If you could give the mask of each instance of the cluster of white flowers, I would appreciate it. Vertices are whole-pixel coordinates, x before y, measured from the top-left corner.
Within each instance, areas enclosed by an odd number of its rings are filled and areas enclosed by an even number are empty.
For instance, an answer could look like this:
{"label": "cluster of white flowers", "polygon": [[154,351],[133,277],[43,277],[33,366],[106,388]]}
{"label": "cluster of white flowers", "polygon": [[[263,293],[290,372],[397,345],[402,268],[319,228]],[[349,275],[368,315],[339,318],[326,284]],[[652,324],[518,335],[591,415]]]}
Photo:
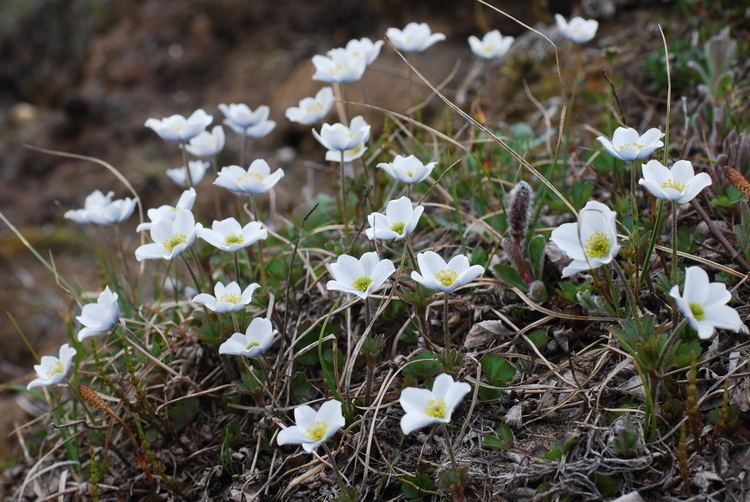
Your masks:
{"label": "cluster of white flowers", "polygon": [[[176,184],[187,187],[174,206],[165,205],[147,210],[149,221],[138,225],[137,232],[147,231],[151,240],[135,249],[136,260],[172,260],[183,255],[199,239],[238,260],[237,252],[269,238],[269,229],[257,218],[244,225],[233,216],[213,221],[209,229],[197,221],[192,211],[197,197],[194,187],[205,177],[225,146],[224,130],[219,124],[207,131],[214,118],[200,108],[187,117],[180,115],[149,119],[144,123],[165,141],[179,144],[185,156],[183,165],[165,172]],[[590,199],[580,211],[576,222],[563,223],[551,232],[550,240],[571,259],[561,272],[565,278],[615,263],[619,250],[616,213],[603,203]],[[218,354],[260,359],[274,345],[276,332],[270,318],[253,317],[242,334],[234,314],[247,311],[260,284],[252,283],[242,289],[237,276],[231,282],[215,282],[213,294],[197,291],[190,306],[218,314],[227,314],[235,320],[234,331],[218,348]],[[711,337],[717,328],[738,331],[743,325],[737,311],[727,305],[732,296],[724,284],[709,281],[707,273],[699,267],[688,267],[682,293],[677,285],[670,292],[682,314],[701,339]],[[405,435],[429,425],[449,423],[457,406],[472,388],[468,383],[455,381],[449,374],[436,377],[431,390],[411,387],[402,390],[399,402],[404,411],[400,424]],[[328,264],[330,279],[326,290],[337,291],[366,301],[388,284],[397,269],[392,261],[371,250],[358,257],[342,254]],[[460,253],[447,260],[431,249],[417,253],[409,277],[424,288],[442,293],[447,313],[449,294],[474,282],[485,270]],[[669,167],[654,159],[642,165],[643,178],[638,182],[656,198],[676,204],[687,204],[712,182],[708,173],[696,174],[690,161],[680,160]],[[312,58],[315,69],[314,80],[337,85],[358,81],[379,55],[384,42],[361,38]],[[278,445],[297,444],[310,453],[346,426],[341,403],[335,399],[324,402],[317,411],[306,405],[294,408],[295,425],[283,428],[277,435]],[[406,250],[426,208],[405,196],[388,201],[383,211],[367,215],[366,237],[372,241],[401,241]],[[372,128],[360,115],[348,123],[323,123],[319,130],[312,129],[312,136],[326,149],[325,160],[343,165],[364,157]],[[254,159],[248,167],[228,164],[215,173],[213,184],[239,196],[255,197],[271,191],[285,175],[282,169],[273,170],[264,159]],[[597,141],[616,160],[633,163],[643,161],[664,145],[662,132],[654,127],[641,135],[633,128],[617,127],[611,139],[600,135]],[[113,225],[129,219],[135,209],[136,199],[113,200],[114,194],[96,191],[86,197],[83,209],[66,211],[65,218],[81,224]],[[121,321],[117,294],[107,286],[98,296],[96,302],[83,305],[77,320],[81,327],[76,340],[109,335]],[[265,104],[253,110],[244,103],[218,104],[227,126],[244,142],[268,135],[277,126]],[[403,29],[389,28],[385,36],[397,50],[418,54],[446,37],[423,23],[408,23]],[[284,112],[288,120],[307,126],[321,123],[330,112],[336,100],[333,88],[325,87]],[[424,162],[413,155],[396,155],[392,161],[376,165],[396,181],[410,186],[429,179],[437,162]],[[60,348],[58,357],[44,356],[35,368],[38,377],[27,388],[59,384],[69,376],[77,351],[66,344]],[[467,40],[475,56],[487,60],[504,57],[514,41],[494,29],[480,38],[472,36]],[[562,36],[576,43],[586,43],[594,38],[599,23],[577,17],[567,21],[558,14],[555,21]]]}

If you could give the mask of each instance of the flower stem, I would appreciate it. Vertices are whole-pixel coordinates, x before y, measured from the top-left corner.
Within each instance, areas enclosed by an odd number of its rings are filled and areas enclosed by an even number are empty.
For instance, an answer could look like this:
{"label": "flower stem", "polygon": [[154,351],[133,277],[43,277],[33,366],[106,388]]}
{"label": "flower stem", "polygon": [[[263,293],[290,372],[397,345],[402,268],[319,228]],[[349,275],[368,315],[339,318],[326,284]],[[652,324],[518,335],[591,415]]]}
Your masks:
{"label": "flower stem", "polygon": [[417,265],[417,261],[414,256],[413,251],[411,247],[410,241],[407,237],[405,240],[404,238],[404,246],[408,254],[411,261],[412,268],[416,269]]}
{"label": "flower stem", "polygon": [[180,254],[180,256],[184,263],[197,289],[197,293],[201,291],[201,287],[196,275],[187,259],[185,258],[184,254]]}
{"label": "flower stem", "polygon": [[245,168],[246,157],[247,153],[247,145],[248,141],[247,137],[243,132],[242,136],[241,155],[240,161],[240,165],[244,168]]}
{"label": "flower stem", "polygon": [[635,228],[639,219],[638,213],[638,209],[636,195],[636,190],[637,166],[636,162],[630,162],[630,187],[631,207],[633,222],[633,228]]}
{"label": "flower stem", "polygon": [[457,465],[454,454],[452,441],[451,441],[448,429],[445,423],[441,423],[440,427],[443,433],[445,440],[446,444],[446,448],[448,452],[450,458],[452,469],[456,470]]}
{"label": "flower stem", "polygon": [[[265,283],[265,276],[264,251],[264,244],[263,239],[258,240],[259,250],[259,271],[262,284]],[[251,196],[251,206],[255,220],[261,224],[260,216],[258,210],[256,201],[254,196]]]}
{"label": "flower stem", "polygon": [[449,303],[449,297],[447,292],[445,292],[444,295],[443,311],[444,345],[446,352],[450,351],[451,343],[450,338],[450,334],[448,325]]}
{"label": "flower stem", "polygon": [[191,172],[189,168],[189,159],[188,154],[186,148],[186,142],[182,141],[180,145],[182,152],[183,159],[184,165],[186,172],[186,179],[188,182],[187,188],[193,187],[194,185]]}
{"label": "flower stem", "polygon": [[330,449],[324,441],[322,444],[328,458],[330,464],[334,472],[339,487],[342,491],[346,489],[347,486],[340,471],[339,470],[334,457]]}
{"label": "flower stem", "polygon": [[344,161],[345,157],[345,153],[342,149],[341,154],[340,177],[340,188],[341,206],[342,216],[344,221],[344,225],[345,235],[348,236],[349,232],[349,228],[347,206],[346,194],[345,179],[345,163]]}
{"label": "flower stem", "polygon": [[671,280],[672,284],[676,284],[677,280],[678,261],[677,250],[677,213],[678,205],[676,201],[672,201],[671,204],[672,216],[671,239],[672,252],[671,269]]}
{"label": "flower stem", "polygon": [[234,257],[235,277],[235,279],[239,282],[241,278],[240,271],[239,259],[238,252],[233,253]]}

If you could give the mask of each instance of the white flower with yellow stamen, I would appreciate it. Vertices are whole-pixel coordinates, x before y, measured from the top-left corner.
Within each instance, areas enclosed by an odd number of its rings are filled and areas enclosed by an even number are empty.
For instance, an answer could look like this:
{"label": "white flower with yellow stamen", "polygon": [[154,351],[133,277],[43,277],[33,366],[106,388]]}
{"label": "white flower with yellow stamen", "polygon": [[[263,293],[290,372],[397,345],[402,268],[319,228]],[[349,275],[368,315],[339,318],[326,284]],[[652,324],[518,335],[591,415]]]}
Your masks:
{"label": "white flower with yellow stamen", "polygon": [[207,308],[211,311],[217,313],[228,313],[242,311],[251,302],[255,290],[261,286],[257,283],[253,283],[248,286],[242,291],[236,281],[232,281],[225,286],[222,282],[216,282],[214,289],[214,296],[206,293],[201,293],[195,296],[192,301]]}
{"label": "white flower with yellow stamen", "polygon": [[198,185],[204,177],[210,166],[209,162],[199,160],[189,161],[188,166],[190,173],[189,179],[186,166],[182,166],[175,168],[171,168],[166,171],[166,175],[178,186],[183,187],[192,182],[192,185]]}
{"label": "white flower with yellow stamen", "polygon": [[238,195],[259,195],[264,193],[273,188],[284,175],[284,170],[278,169],[271,174],[270,167],[266,161],[262,159],[255,159],[247,169],[234,165],[223,167],[213,184],[229,190]]}
{"label": "white flower with yellow stamen", "polygon": [[414,431],[432,424],[443,423],[449,423],[456,407],[471,389],[470,384],[463,382],[455,382],[451,376],[446,374],[442,374],[435,378],[432,390],[410,387],[402,390],[399,402],[405,413],[400,422],[403,434],[407,435]]}
{"label": "white flower with yellow stamen", "polygon": [[377,167],[384,170],[391,177],[401,182],[409,184],[415,184],[424,180],[430,175],[437,162],[430,162],[425,164],[412,154],[406,157],[400,155],[396,155],[393,161],[389,163],[378,163]]}
{"label": "white flower with yellow stamen", "polygon": [[327,283],[326,288],[332,290],[353,294],[365,300],[371,293],[382,288],[385,282],[395,270],[393,262],[387,259],[380,260],[376,252],[369,252],[364,254],[358,259],[348,255],[342,255],[338,257],[337,262],[330,265],[330,272],[334,279]]}
{"label": "white flower with yellow stamen", "polygon": [[343,153],[343,162],[350,162],[359,158],[363,155],[366,150],[366,143],[369,138],[371,128],[361,116],[356,116],[351,121],[349,126],[339,123],[332,125],[324,123],[319,134],[314,128],[313,131],[313,136],[328,150],[326,154],[326,160],[333,162],[342,162],[342,151]]}
{"label": "white flower with yellow stamen", "polygon": [[368,215],[368,222],[372,228],[367,228],[365,232],[368,239],[393,240],[402,240],[411,234],[415,228],[425,208],[420,205],[413,207],[411,200],[405,196],[387,203],[385,214],[375,212]]}
{"label": "white flower with yellow stamen", "polygon": [[153,243],[145,244],[138,247],[135,252],[136,260],[140,261],[150,259],[160,259],[171,260],[180,254],[193,244],[197,231],[203,226],[195,223],[194,216],[190,211],[183,209],[177,209],[174,218],[163,218],[151,224],[150,235]]}
{"label": "white flower with yellow stamen", "polygon": [[488,60],[500,58],[508,52],[515,37],[503,37],[498,30],[492,30],[484,35],[482,39],[472,35],[468,39],[469,44],[473,53],[480,58]]}
{"label": "white flower with yellow stamen", "polygon": [[282,429],[277,436],[278,445],[300,444],[305,451],[309,453],[313,451],[324,442],[334,435],[347,423],[342,413],[342,404],[337,400],[329,400],[321,405],[317,412],[309,406],[305,405],[298,406],[294,411],[295,425]]}
{"label": "white flower with yellow stamen", "polygon": [[718,282],[710,282],[707,274],[701,267],[693,266],[686,268],[684,285],[682,295],[677,284],[670,290],[670,296],[674,299],[680,311],[701,339],[708,339],[713,335],[716,328],[725,329],[737,332],[745,329],[742,321],[737,311],[728,305],[732,297],[725,284]]}
{"label": "white flower with yellow stamen", "polygon": [[386,35],[391,44],[397,49],[403,52],[410,53],[418,53],[425,50],[434,44],[447,39],[443,33],[432,33],[428,23],[420,23],[410,22],[402,29],[391,27],[386,30]]}
{"label": "white flower with yellow stamen", "polygon": [[77,337],[80,342],[90,337],[106,335],[111,331],[119,319],[120,314],[117,293],[111,291],[108,286],[98,295],[96,302],[87,304],[82,307],[81,314],[75,318],[83,327],[79,332]]}
{"label": "white flower with yellow stamen", "polygon": [[221,344],[219,348],[219,354],[244,356],[242,357],[254,358],[264,353],[272,345],[275,333],[271,321],[263,318],[254,318],[248,326],[245,334],[239,332],[235,333],[226,341]]}
{"label": "white flower with yellow stamen", "polygon": [[245,248],[260,240],[265,240],[268,236],[268,232],[261,222],[255,221],[249,223],[243,227],[235,218],[230,217],[223,220],[213,221],[212,228],[200,228],[197,233],[198,237],[220,250],[227,252],[234,252]]}
{"label": "white flower with yellow stamen", "polygon": [[624,161],[643,160],[650,156],[655,150],[664,146],[661,140],[665,136],[659,129],[655,128],[648,129],[644,134],[640,135],[635,129],[631,128],[618,127],[615,131],[611,141],[607,138],[603,136],[596,137],[598,142],[606,149],[609,154],[616,158]]}
{"label": "white flower with yellow stamen", "polygon": [[213,121],[213,117],[209,115],[202,109],[198,109],[186,118],[182,115],[176,114],[166,117],[162,119],[150,118],[145,122],[145,127],[150,128],[164,140],[170,142],[186,142],[199,135]]}
{"label": "white flower with yellow stamen", "polygon": [[469,259],[463,255],[457,255],[447,262],[439,255],[431,250],[416,254],[420,272],[412,271],[411,278],[428,289],[446,292],[451,292],[469,283],[479,276],[485,271],[481,265],[471,265]]}
{"label": "white flower with yellow stamen", "polygon": [[305,125],[312,125],[321,121],[331,110],[335,102],[334,94],[331,87],[324,87],[318,91],[314,97],[308,97],[301,100],[296,107],[294,106],[287,109],[285,113],[288,120]]}
{"label": "white flower with yellow stamen", "polygon": [[679,160],[669,169],[657,160],[652,160],[642,166],[643,176],[638,183],[645,187],[651,194],[660,199],[682,204],[689,202],[699,194],[701,190],[711,185],[712,181],[710,176],[706,173],[700,173],[696,175],[691,162],[686,160]]}
{"label": "white flower with yellow stamen", "polygon": [[142,223],[137,226],[136,231],[139,232],[146,230],[150,230],[151,226],[157,221],[163,219],[174,219],[177,213],[177,209],[182,209],[191,211],[192,209],[197,195],[195,189],[192,187],[182,193],[175,206],[165,205],[160,206],[157,208],[151,208],[146,211],[150,221]]}
{"label": "white flower with yellow stamen", "polygon": [[596,268],[611,262],[619,251],[620,247],[617,242],[616,223],[616,213],[612,211],[605,205],[596,201],[589,201],[581,211],[577,222],[563,224],[553,230],[549,239],[571,258],[572,262],[563,269],[562,277],[570,277],[580,272]]}
{"label": "white flower with yellow stamen", "polygon": [[598,21],[594,20],[587,20],[578,16],[572,17],[569,22],[561,14],[555,14],[556,23],[561,35],[565,38],[579,44],[585,43],[593,39],[596,34],[598,27]]}
{"label": "white flower with yellow stamen", "polygon": [[27,389],[31,389],[37,387],[54,385],[63,381],[67,376],[72,366],[73,359],[77,351],[66,343],[59,348],[59,357],[51,356],[42,356],[40,364],[34,366],[34,369],[38,376],[27,385]]}
{"label": "white flower with yellow stamen", "polygon": [[197,136],[191,139],[185,148],[191,155],[201,158],[210,158],[219,154],[225,146],[225,136],[223,128],[218,125],[213,127],[211,131],[203,131]]}

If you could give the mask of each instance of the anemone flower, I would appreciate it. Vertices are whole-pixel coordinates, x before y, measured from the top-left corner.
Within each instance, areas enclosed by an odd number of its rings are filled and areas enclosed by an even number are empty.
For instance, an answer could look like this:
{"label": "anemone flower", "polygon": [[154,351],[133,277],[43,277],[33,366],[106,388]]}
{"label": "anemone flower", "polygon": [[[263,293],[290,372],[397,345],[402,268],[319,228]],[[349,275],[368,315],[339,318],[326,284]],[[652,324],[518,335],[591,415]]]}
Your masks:
{"label": "anemone flower", "polygon": [[270,110],[268,106],[259,106],[254,112],[245,104],[234,104],[220,104],[219,108],[225,117],[224,123],[240,136],[255,139],[265,136],[275,128],[276,123],[272,120],[267,120],[270,114]]}
{"label": "anemone flower", "polygon": [[196,224],[192,213],[184,209],[177,209],[174,218],[163,218],[151,224],[150,235],[153,242],[139,246],[134,253],[138,261],[152,259],[160,259],[171,260],[180,254],[193,244],[198,229],[202,228],[200,224]]}
{"label": "anemone flower", "polygon": [[[358,39],[353,39],[348,42],[344,49],[354,58],[363,58],[368,66],[372,64],[379,54],[384,43],[381,39],[374,42],[365,36],[364,38]],[[331,51],[329,51],[330,56]]]}
{"label": "anemone flower", "polygon": [[445,424],[450,423],[453,412],[464,397],[471,390],[471,386],[464,382],[455,382],[451,376],[444,373],[435,378],[432,390],[410,387],[403,389],[399,398],[399,402],[405,413],[400,422],[403,434],[407,435],[414,431],[430,425],[440,423]]}
{"label": "anemone flower", "polygon": [[105,195],[100,190],[96,190],[85,198],[84,204],[84,208],[66,211],[64,217],[79,224],[86,224],[109,225],[117,224],[130,218],[134,210],[136,203],[135,199],[131,198],[112,200],[115,192],[109,192]]}
{"label": "anemone flower", "polygon": [[367,61],[364,55],[357,56],[349,52],[345,48],[331,49],[326,56],[316,55],[312,58],[312,62],[315,68],[315,72],[313,76],[314,80],[335,84],[351,83],[360,80],[367,66]]}
{"label": "anemone flower", "polygon": [[198,109],[187,118],[181,115],[176,114],[162,119],[150,118],[145,122],[145,127],[152,129],[155,132],[164,140],[170,142],[185,142],[189,141],[200,134],[213,121],[213,117],[209,115],[202,109]]}
{"label": "anemone flower", "polygon": [[316,93],[315,97],[309,97],[302,99],[296,107],[291,107],[287,109],[285,115],[290,121],[305,125],[312,125],[317,123],[324,119],[328,114],[332,108],[335,102],[334,93],[330,87],[324,87]]}
{"label": "anemone flower", "polygon": [[361,116],[356,116],[351,121],[349,127],[339,123],[332,125],[324,123],[319,134],[314,128],[313,131],[313,136],[328,150],[326,154],[326,160],[333,162],[341,162],[343,152],[343,162],[350,162],[355,160],[363,155],[365,151],[365,144],[369,138],[371,128]]}
{"label": "anemone flower", "polygon": [[572,262],[563,269],[562,277],[570,277],[580,272],[597,268],[611,262],[619,251],[620,247],[617,242],[616,221],[616,213],[612,211],[605,205],[596,201],[589,201],[580,212],[577,223],[564,223],[552,231],[550,240],[571,258]]}
{"label": "anemone flower", "polygon": [[38,376],[27,385],[27,389],[38,387],[55,385],[63,381],[69,373],[72,367],[72,362],[77,350],[64,343],[59,350],[59,357],[44,355],[41,359],[40,364],[34,366],[34,369]]}
{"label": "anemone flower", "polygon": [[166,175],[177,185],[182,187],[189,186],[191,181],[193,185],[197,185],[201,182],[210,166],[208,162],[200,160],[193,161],[189,161],[188,164],[190,172],[190,176],[189,177],[185,166],[169,169],[166,171]]}
{"label": "anemone flower", "polygon": [[376,252],[366,252],[358,259],[346,254],[339,256],[336,262],[330,265],[330,271],[333,279],[326,284],[327,289],[353,294],[364,300],[372,293],[382,288],[385,282],[395,271],[395,267],[392,261],[387,259],[380,260]]}
{"label": "anemone flower", "polygon": [[418,53],[425,50],[437,42],[445,40],[445,35],[441,33],[432,33],[430,27],[425,23],[420,23],[410,22],[402,29],[392,27],[387,29],[386,36],[396,49],[408,53]]}
{"label": "anemone flower", "polygon": [[77,337],[80,342],[89,337],[96,337],[108,334],[116,324],[119,319],[119,314],[118,295],[110,290],[108,286],[98,295],[96,302],[87,304],[82,307],[81,314],[75,318],[83,327],[78,333]]}
{"label": "anemone flower", "polygon": [[497,59],[507,54],[514,40],[512,36],[503,37],[497,29],[486,33],[481,40],[477,37],[472,35],[468,39],[469,44],[472,51],[477,57],[487,60]]}
{"label": "anemone flower", "polygon": [[426,179],[431,173],[437,162],[430,162],[425,164],[412,154],[406,157],[400,155],[396,155],[393,161],[389,163],[378,163],[377,167],[384,170],[387,174],[398,181],[409,184],[416,184]]}
{"label": "anemone flower", "polygon": [[165,205],[160,206],[157,208],[151,208],[146,211],[150,221],[139,224],[135,231],[139,232],[150,229],[153,223],[161,219],[174,219],[174,217],[177,213],[176,209],[183,209],[188,211],[192,210],[195,201],[196,195],[195,189],[191,187],[183,192],[179,198],[175,206]]}
{"label": "anemone flower", "polygon": [[586,43],[593,39],[596,34],[598,27],[598,22],[595,20],[586,20],[578,16],[571,18],[569,22],[559,14],[555,14],[556,23],[561,35],[565,38],[573,42],[580,44]]}
{"label": "anemone flower", "polygon": [[375,212],[368,215],[368,222],[371,228],[366,229],[366,235],[370,240],[374,239],[385,240],[401,240],[409,236],[415,228],[425,208],[420,205],[414,207],[410,199],[405,196],[387,203],[385,214]]}
{"label": "anemone flower", "polygon": [[238,195],[259,195],[264,193],[273,188],[284,175],[284,170],[278,169],[272,173],[268,164],[265,160],[261,159],[256,159],[250,165],[247,170],[235,165],[225,167],[219,172],[214,184],[224,188]]}
{"label": "anemone flower", "polygon": [[268,232],[262,223],[258,221],[253,221],[243,227],[234,217],[230,217],[223,220],[214,220],[210,229],[204,227],[198,230],[197,236],[218,249],[227,252],[234,252],[247,247],[260,240],[265,240],[268,236]]}
{"label": "anemone flower", "polygon": [[695,175],[691,161],[681,160],[674,163],[670,169],[657,160],[651,160],[642,167],[643,177],[638,183],[643,186],[653,195],[659,199],[681,204],[689,202],[699,194],[705,188],[711,185],[712,181],[710,176],[706,172]]}
{"label": "anemone flower", "polygon": [[273,342],[275,333],[271,321],[264,318],[254,318],[248,326],[245,334],[237,332],[233,334],[230,338],[221,344],[219,348],[219,354],[242,356],[248,358],[254,358],[262,354],[269,349]]}
{"label": "anemone flower", "polygon": [[321,405],[317,412],[309,406],[303,404],[294,409],[295,425],[284,428],[277,435],[277,445],[298,444],[307,452],[311,453],[340,430],[345,424],[345,419],[342,413],[342,404],[337,400],[329,400]]}
{"label": "anemone flower", "polygon": [[223,128],[217,124],[211,131],[204,131],[192,139],[185,145],[185,149],[193,156],[205,159],[214,157],[221,152],[225,145],[225,136]]}
{"label": "anemone flower", "polygon": [[655,150],[664,146],[661,140],[665,135],[659,129],[655,128],[648,129],[642,136],[635,129],[631,128],[618,127],[615,131],[611,141],[607,138],[603,136],[597,137],[597,141],[599,141],[609,154],[618,159],[625,161],[643,160],[652,154]]}
{"label": "anemone flower", "polygon": [[737,311],[727,305],[731,300],[732,296],[724,283],[716,282],[710,282],[707,273],[699,266],[686,267],[684,287],[681,295],[677,284],[670,290],[670,295],[675,301],[678,308],[701,339],[708,339],[713,335],[716,328],[730,330],[736,332],[744,329],[743,323]]}
{"label": "anemone flower", "polygon": [[481,265],[471,265],[469,259],[464,255],[457,255],[447,262],[439,255],[431,250],[416,254],[420,272],[412,271],[411,275],[412,279],[429,289],[449,293],[469,283],[479,276],[485,271]]}
{"label": "anemone flower", "polygon": [[220,281],[215,284],[214,291],[214,296],[206,293],[201,293],[193,297],[192,301],[218,314],[242,311],[247,305],[251,303],[254,292],[261,286],[255,282],[251,284],[242,291],[236,281],[229,282],[226,286]]}

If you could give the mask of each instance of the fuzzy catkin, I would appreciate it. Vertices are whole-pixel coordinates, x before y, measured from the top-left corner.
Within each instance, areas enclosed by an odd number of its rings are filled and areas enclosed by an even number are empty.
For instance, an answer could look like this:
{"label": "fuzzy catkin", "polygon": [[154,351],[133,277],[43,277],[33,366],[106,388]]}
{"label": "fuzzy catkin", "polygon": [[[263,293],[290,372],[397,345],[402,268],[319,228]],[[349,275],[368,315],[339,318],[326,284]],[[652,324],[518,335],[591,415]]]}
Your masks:
{"label": "fuzzy catkin", "polygon": [[750,198],[750,182],[736,169],[728,166],[725,170],[726,177],[731,183],[734,186],[747,197]]}
{"label": "fuzzy catkin", "polygon": [[510,193],[508,217],[509,232],[512,238],[519,247],[522,247],[525,240],[531,213],[531,203],[533,196],[533,191],[529,184],[524,181],[519,181]]}

